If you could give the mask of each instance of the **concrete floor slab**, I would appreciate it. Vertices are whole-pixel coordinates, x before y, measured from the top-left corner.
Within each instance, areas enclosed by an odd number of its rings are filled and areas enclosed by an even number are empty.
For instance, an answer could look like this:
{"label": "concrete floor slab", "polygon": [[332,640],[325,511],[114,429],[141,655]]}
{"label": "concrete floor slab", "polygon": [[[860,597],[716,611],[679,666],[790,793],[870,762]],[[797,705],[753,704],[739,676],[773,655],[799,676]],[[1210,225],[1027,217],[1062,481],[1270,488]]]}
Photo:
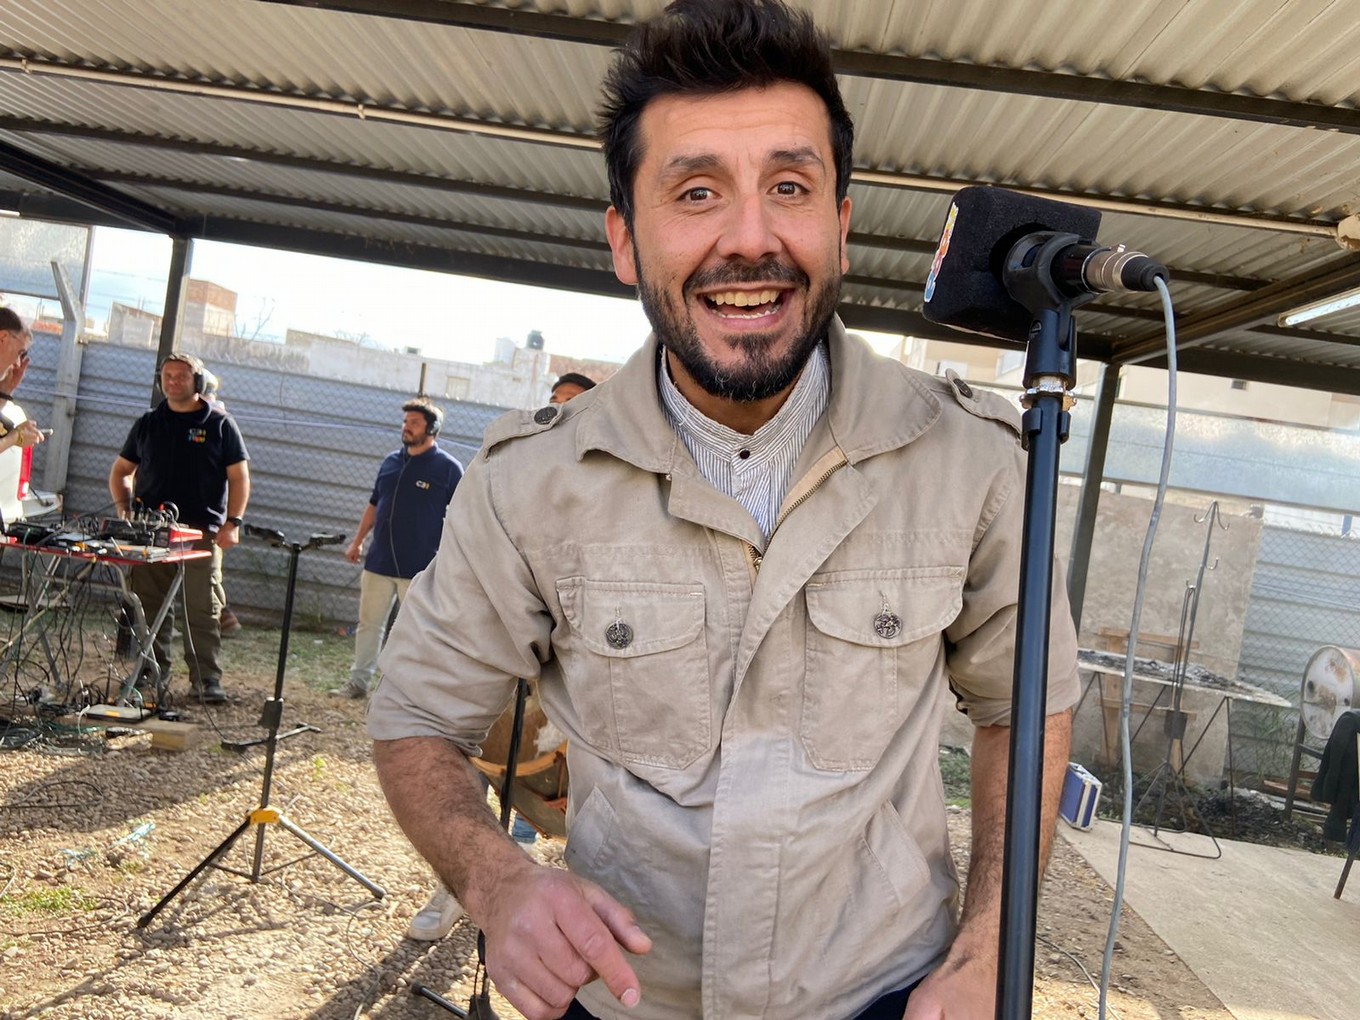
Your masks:
{"label": "concrete floor slab", "polygon": [[[1341,900],[1332,898],[1344,861],[1340,858],[1219,839],[1223,857],[1212,860],[1131,845],[1126,870],[1125,900],[1175,952],[1239,1020],[1357,1020],[1360,1016],[1360,865],[1353,870]],[[1121,833],[1116,823],[1101,821],[1088,833],[1059,824],[1059,831],[1113,888]],[[1207,837],[1162,833],[1162,838],[1175,847],[1195,853],[1213,852]],[[1135,826],[1132,843],[1152,843],[1150,834]]]}

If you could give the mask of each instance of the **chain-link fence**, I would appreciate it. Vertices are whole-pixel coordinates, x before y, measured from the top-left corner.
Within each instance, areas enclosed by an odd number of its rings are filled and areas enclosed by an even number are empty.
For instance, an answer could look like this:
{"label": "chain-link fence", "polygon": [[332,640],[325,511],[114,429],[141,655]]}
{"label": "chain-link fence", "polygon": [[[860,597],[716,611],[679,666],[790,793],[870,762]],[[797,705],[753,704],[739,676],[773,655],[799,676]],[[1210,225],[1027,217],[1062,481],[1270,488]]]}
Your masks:
{"label": "chain-link fence", "polygon": [[[1240,667],[1244,678],[1277,694],[1295,706],[1292,710],[1273,710],[1248,704],[1234,710],[1234,762],[1245,778],[1287,776],[1295,740],[1304,672],[1311,657],[1324,645],[1360,649],[1360,536],[1268,525],[1262,533],[1244,631]],[[1305,743],[1319,749],[1326,738],[1307,734]]]}

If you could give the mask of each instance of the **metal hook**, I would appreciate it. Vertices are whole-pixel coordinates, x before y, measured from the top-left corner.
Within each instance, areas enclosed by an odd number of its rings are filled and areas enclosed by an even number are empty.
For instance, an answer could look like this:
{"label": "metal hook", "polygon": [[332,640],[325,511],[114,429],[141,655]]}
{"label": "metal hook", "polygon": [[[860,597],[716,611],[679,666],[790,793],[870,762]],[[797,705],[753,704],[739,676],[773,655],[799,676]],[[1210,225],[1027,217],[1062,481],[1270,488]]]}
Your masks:
{"label": "metal hook", "polygon": [[1229,526],[1224,520],[1219,509],[1219,501],[1213,500],[1202,516],[1196,516],[1194,519],[1196,523],[1202,523],[1209,520],[1216,524],[1224,530],[1229,530]]}

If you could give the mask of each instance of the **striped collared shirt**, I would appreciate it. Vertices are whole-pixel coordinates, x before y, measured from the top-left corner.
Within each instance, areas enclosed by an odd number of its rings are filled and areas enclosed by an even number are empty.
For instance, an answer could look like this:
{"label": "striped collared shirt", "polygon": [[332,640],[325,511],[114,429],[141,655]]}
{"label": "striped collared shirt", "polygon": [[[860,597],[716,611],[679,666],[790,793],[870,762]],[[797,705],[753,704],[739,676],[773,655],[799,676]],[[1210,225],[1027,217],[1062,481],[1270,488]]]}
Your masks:
{"label": "striped collared shirt", "polygon": [[767,539],[771,535],[793,471],[809,433],[828,406],[830,381],[829,364],[824,342],[814,349],[794,389],[774,417],[748,436],[703,416],[680,392],[669,375],[663,350],[659,362],[659,389],[664,414],[692,456],[701,475],[719,491],[736,499],[753,517]]}

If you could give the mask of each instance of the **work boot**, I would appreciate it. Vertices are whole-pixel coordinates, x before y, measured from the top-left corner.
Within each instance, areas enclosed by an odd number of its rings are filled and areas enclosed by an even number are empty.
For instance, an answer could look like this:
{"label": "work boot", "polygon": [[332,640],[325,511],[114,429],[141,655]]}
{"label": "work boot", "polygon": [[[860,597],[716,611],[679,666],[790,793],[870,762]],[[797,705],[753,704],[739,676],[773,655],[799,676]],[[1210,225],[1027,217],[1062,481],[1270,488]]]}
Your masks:
{"label": "work boot", "polygon": [[330,690],[328,694],[333,697],[347,698],[353,700],[358,700],[366,698],[370,692],[366,686],[358,683],[351,679],[341,686]]}
{"label": "work boot", "polygon": [[205,704],[222,704],[228,700],[220,681],[216,679],[209,679],[200,684],[191,684],[191,696]]}

